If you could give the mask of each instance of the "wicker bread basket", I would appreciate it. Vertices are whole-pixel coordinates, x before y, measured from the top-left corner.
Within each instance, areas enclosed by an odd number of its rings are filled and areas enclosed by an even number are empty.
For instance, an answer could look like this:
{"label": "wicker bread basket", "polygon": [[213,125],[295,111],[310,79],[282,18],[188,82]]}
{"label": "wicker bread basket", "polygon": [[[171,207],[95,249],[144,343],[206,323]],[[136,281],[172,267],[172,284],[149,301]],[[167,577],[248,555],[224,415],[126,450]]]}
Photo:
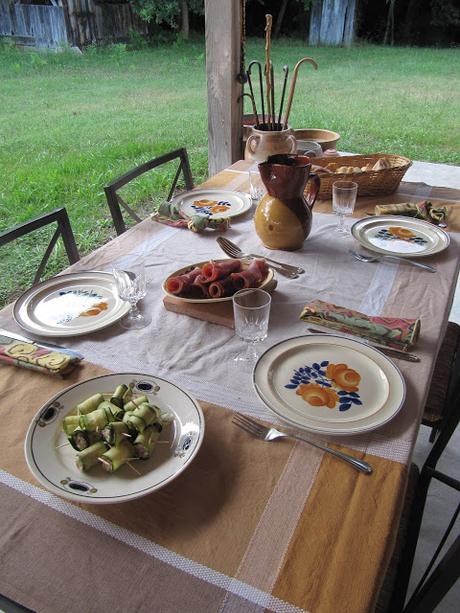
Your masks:
{"label": "wicker bread basket", "polygon": [[[377,153],[368,155],[340,156],[334,156],[314,159],[312,170],[319,175],[321,182],[320,190],[318,195],[318,199],[329,199],[332,195],[332,184],[339,180],[349,180],[358,183],[358,196],[384,195],[393,193],[398,187],[405,173],[412,163],[409,159],[398,155]],[[358,173],[339,173],[335,172],[331,174],[319,168],[334,164],[336,168],[345,167],[356,167],[361,168],[368,165],[372,166],[380,159],[386,159],[392,167],[378,170],[368,170]]]}

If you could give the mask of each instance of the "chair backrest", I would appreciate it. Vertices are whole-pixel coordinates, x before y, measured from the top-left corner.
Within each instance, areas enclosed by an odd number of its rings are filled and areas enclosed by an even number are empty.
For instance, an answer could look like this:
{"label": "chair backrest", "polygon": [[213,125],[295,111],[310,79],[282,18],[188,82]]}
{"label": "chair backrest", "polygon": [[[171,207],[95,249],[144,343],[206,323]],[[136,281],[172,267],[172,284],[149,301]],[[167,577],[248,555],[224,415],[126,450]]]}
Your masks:
{"label": "chair backrest", "polygon": [[171,187],[167,196],[168,201],[173,197],[177,184],[181,174],[183,175],[186,190],[193,189],[193,181],[187,152],[185,148],[180,148],[144,163],[121,176],[113,181],[104,188],[108,204],[117,234],[119,235],[126,231],[126,225],[122,215],[122,208],[137,222],[142,221],[139,216],[121,197],[117,192],[121,188],[141,175],[151,170],[176,159],[178,160],[178,166]]}
{"label": "chair backrest", "polygon": [[440,428],[439,434],[421,470],[411,508],[406,539],[403,551],[399,560],[397,576],[392,602],[389,610],[396,613],[402,610],[406,613],[428,613],[434,610],[437,605],[460,576],[460,537],[457,536],[447,552],[430,575],[433,568],[454,526],[460,510],[460,503],[457,507],[424,574],[419,582],[405,608],[403,608],[424,513],[430,485],[434,479],[460,492],[460,481],[445,472],[438,470],[437,465],[460,421],[460,351],[452,364],[452,373],[447,402],[447,411]]}
{"label": "chair backrest", "polygon": [[26,235],[50,224],[57,223],[57,227],[47,247],[34,276],[33,284],[38,283],[42,276],[51,254],[59,238],[61,237],[69,260],[70,264],[77,262],[80,258],[79,254],[66,209],[63,207],[50,212],[18,225],[9,230],[0,233],[0,247],[12,242]]}

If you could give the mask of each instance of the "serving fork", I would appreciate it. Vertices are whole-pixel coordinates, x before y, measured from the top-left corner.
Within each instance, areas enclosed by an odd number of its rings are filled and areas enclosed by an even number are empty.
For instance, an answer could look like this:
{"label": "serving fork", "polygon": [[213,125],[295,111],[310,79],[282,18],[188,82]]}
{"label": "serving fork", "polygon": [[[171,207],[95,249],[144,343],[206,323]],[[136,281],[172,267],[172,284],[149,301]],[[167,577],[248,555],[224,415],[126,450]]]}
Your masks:
{"label": "serving fork", "polygon": [[223,237],[218,237],[217,241],[222,250],[231,257],[236,258],[263,258],[272,265],[272,268],[280,273],[291,278],[295,278],[306,271],[303,268],[297,267],[274,260],[266,256],[258,255],[250,253],[245,253],[235,244],[228,239]]}
{"label": "serving fork", "polygon": [[383,260],[396,261],[400,261],[408,263],[412,265],[431,272],[437,272],[437,269],[433,266],[402,257],[391,255],[369,255],[356,252],[354,250],[350,250],[351,255],[356,259],[363,262],[375,262]]}
{"label": "serving fork", "polygon": [[232,423],[243,430],[247,432],[256,438],[269,442],[283,438],[290,438],[307,443],[348,463],[358,470],[369,475],[373,472],[372,467],[366,462],[358,459],[353,456],[347,454],[320,444],[315,442],[310,439],[294,434],[284,432],[272,427],[266,427],[253,419],[238,413],[233,416]]}

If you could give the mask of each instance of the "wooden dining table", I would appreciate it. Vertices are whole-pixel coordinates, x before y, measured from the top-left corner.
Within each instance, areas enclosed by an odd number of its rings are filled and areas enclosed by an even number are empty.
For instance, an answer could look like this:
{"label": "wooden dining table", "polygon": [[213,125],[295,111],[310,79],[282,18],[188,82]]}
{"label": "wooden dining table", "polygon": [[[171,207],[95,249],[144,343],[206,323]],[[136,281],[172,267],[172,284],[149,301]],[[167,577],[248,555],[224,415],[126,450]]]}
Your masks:
{"label": "wooden dining table", "polygon": [[[373,466],[372,475],[363,474],[328,454],[299,441],[285,440],[271,444],[256,439],[231,424],[235,411],[271,423],[280,423],[254,392],[251,369],[232,361],[242,344],[231,328],[164,308],[162,284],[166,276],[186,265],[224,256],[216,242],[217,232],[195,233],[145,219],[63,272],[120,268],[141,259],[147,265],[148,289],[140,308],[151,316],[151,324],[140,330],[125,330],[118,324],[83,336],[59,338],[58,343],[83,353],[86,360],[64,379],[2,364],[0,368],[0,514],[0,593],[34,611],[59,613],[79,611],[212,612],[373,612],[394,547],[412,454],[437,355],[449,315],[459,268],[458,192],[403,181],[395,194],[381,198],[359,198],[355,216],[364,216],[375,204],[419,200],[421,193],[435,202],[445,202],[452,212],[449,248],[424,260],[437,267],[435,275],[400,262],[361,263],[349,255],[355,239],[336,235],[330,201],[315,204],[312,233],[297,252],[271,252],[261,245],[252,225],[254,209],[233,220],[225,235],[243,249],[303,267],[306,272],[294,280],[278,276],[272,302],[268,337],[261,345],[262,351],[284,340],[308,334],[307,325],[298,318],[305,303],[319,299],[372,315],[421,319],[421,333],[414,350],[421,362],[395,361],[406,383],[405,403],[393,419],[374,430],[351,436],[309,436],[318,441],[361,458]],[[97,505],[71,502],[45,489],[28,471],[23,448],[27,429],[41,407],[55,394],[66,387],[109,372],[146,373],[169,380],[197,398],[203,410],[206,426],[202,447],[190,466],[171,483],[147,496],[120,504]],[[240,161],[207,181],[203,186],[247,192],[249,162]],[[0,327],[12,333],[27,335],[13,320],[11,304],[0,312]]]}

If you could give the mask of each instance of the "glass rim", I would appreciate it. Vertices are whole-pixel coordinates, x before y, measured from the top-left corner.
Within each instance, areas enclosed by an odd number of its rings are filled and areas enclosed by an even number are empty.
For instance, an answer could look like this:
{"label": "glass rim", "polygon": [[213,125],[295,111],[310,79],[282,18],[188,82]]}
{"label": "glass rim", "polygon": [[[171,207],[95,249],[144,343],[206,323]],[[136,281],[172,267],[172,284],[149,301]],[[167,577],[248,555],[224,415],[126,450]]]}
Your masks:
{"label": "glass rim", "polygon": [[[259,288],[243,288],[235,292],[232,296],[232,302],[238,306],[238,307],[242,307],[248,309],[259,309],[271,304],[272,297],[270,293],[263,289]],[[234,297],[257,292],[260,295],[265,295],[266,301],[262,304],[255,306],[248,306],[240,304],[236,301]]]}
{"label": "glass rim", "polygon": [[346,190],[353,191],[358,188],[358,183],[354,182],[355,181],[343,180],[340,180],[333,182],[332,187],[336,189],[341,189]]}

